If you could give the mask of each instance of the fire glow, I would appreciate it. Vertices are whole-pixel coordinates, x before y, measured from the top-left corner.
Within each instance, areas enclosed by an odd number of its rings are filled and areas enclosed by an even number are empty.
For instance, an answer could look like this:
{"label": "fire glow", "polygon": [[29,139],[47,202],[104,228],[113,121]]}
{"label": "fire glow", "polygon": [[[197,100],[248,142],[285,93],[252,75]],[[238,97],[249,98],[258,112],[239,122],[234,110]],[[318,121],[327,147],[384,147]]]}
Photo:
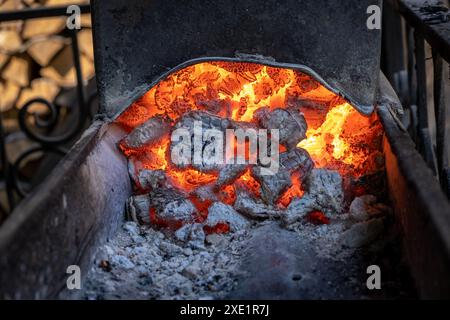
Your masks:
{"label": "fire glow", "polygon": [[[270,109],[293,107],[303,113],[308,127],[306,138],[297,145],[308,151],[316,167],[336,170],[343,176],[349,176],[356,178],[382,170],[381,138],[383,129],[375,113],[368,117],[361,114],[341,97],[330,91],[309,75],[292,69],[277,68],[253,63],[221,62],[206,62],[189,66],[171,74],[161,81],[130,106],[116,121],[122,127],[129,132],[154,116],[160,115],[171,121],[172,125],[186,113],[193,110],[209,112],[226,119],[251,124],[255,122],[254,113],[261,108],[266,107]],[[164,170],[172,185],[188,193],[217,179],[218,174],[214,172],[202,172],[194,168],[177,169],[170,162],[170,136],[162,141],[138,150],[120,145],[125,155],[133,158],[139,165],[138,169]],[[301,197],[303,193],[300,179],[293,174],[292,185],[279,199],[278,204],[282,207],[286,207],[294,197]],[[259,186],[248,170],[233,183],[244,185],[257,196],[259,193]],[[227,185],[216,191],[230,201],[235,196],[233,185]],[[284,152],[284,146],[280,145],[280,152]]]}

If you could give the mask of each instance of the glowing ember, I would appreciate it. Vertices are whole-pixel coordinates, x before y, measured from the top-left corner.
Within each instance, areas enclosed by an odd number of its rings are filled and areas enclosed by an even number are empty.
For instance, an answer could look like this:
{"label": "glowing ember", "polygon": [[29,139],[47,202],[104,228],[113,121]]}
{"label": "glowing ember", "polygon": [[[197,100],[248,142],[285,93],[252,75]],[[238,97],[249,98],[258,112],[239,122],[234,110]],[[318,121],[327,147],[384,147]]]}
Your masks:
{"label": "glowing ember", "polygon": [[[295,70],[277,68],[251,63],[217,62],[206,62],[187,67],[168,76],[131,105],[115,122],[129,132],[155,115],[161,115],[173,125],[188,111],[199,110],[224,118],[255,125],[254,114],[259,108],[267,107],[271,110],[278,108],[294,108],[304,114],[308,128],[305,140],[301,141],[297,146],[308,151],[317,168],[337,170],[341,175],[356,178],[381,170],[383,166],[381,150],[382,127],[375,113],[369,117],[362,115],[347,102],[323,86],[310,76]],[[215,183],[219,172],[202,172],[191,167],[180,169],[172,165],[170,159],[170,138],[167,137],[155,144],[133,149],[121,144],[120,148],[126,156],[133,159],[136,170],[165,170],[167,178],[171,185],[190,195],[199,187]],[[237,180],[214,191],[218,200],[231,205],[236,201],[236,188],[245,188],[256,197],[260,197],[260,185],[248,168]],[[299,175],[291,175],[292,185],[282,194],[277,203],[281,207],[286,208],[294,197],[302,198],[303,192]],[[189,196],[201,215],[196,219],[200,222],[206,218],[211,201],[205,201]],[[313,213],[314,219],[327,224],[318,213]],[[224,232],[228,230],[224,225],[214,232]],[[286,146],[280,145],[280,152],[286,151]],[[154,213],[150,216],[156,220]]]}

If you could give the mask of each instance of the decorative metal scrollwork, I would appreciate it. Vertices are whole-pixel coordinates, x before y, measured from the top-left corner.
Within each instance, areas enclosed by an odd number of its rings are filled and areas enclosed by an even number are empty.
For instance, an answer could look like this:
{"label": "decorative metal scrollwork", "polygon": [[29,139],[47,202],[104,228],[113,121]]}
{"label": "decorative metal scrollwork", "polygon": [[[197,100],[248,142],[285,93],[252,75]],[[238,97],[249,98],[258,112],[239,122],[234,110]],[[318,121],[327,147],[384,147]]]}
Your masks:
{"label": "decorative metal scrollwork", "polygon": [[[67,30],[67,35],[71,40],[71,44],[74,67],[76,72],[76,80],[77,108],[70,109],[76,113],[71,115],[65,119],[64,126],[60,125],[62,121],[62,115],[60,108],[52,102],[42,98],[36,98],[28,101],[21,107],[18,116],[19,129],[33,142],[33,146],[21,153],[12,163],[7,154],[6,140],[1,113],[0,116],[0,183],[3,183],[7,194],[7,202],[8,208],[0,203],[0,224],[7,214],[13,210],[18,199],[26,196],[31,190],[21,174],[22,165],[26,160],[35,155],[41,153],[46,155],[51,154],[63,157],[67,152],[65,147],[78,136],[86,125],[93,117],[92,106],[96,99],[96,93],[92,94],[86,99],[80,60],[80,53],[77,36],[77,30]],[[33,106],[37,105],[44,106],[46,111],[38,113],[33,111]],[[74,119],[73,123],[67,123],[69,119]],[[43,15],[41,17],[47,17]]]}

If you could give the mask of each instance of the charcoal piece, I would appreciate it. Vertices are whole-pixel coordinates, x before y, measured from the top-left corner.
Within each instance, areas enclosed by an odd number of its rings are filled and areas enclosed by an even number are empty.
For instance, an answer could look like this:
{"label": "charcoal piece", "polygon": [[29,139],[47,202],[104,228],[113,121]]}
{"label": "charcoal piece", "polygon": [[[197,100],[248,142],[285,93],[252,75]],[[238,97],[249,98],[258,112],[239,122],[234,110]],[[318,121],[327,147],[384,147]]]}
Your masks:
{"label": "charcoal piece", "polygon": [[158,115],[149,119],[142,124],[136,128],[124,138],[121,142],[122,145],[127,148],[139,148],[144,146],[153,144],[159,141],[164,137],[168,135],[170,131],[170,123],[163,117]]}
{"label": "charcoal piece", "polygon": [[194,223],[196,224],[192,224],[192,228],[191,228],[188,240],[188,243],[192,249],[204,249],[205,247],[204,245],[206,236],[204,231],[203,229],[203,225],[198,223]]}
{"label": "charcoal piece", "polygon": [[250,223],[243,217],[231,206],[224,204],[220,202],[214,202],[208,209],[208,216],[205,222],[204,222],[206,226],[213,228],[219,224],[223,223],[227,224],[232,232],[238,231],[246,228]]}
{"label": "charcoal piece", "polygon": [[255,198],[243,190],[239,190],[237,194],[236,200],[234,204],[234,209],[243,215],[249,218],[256,219],[263,219],[276,218],[280,216],[282,211],[275,208],[271,206],[267,205],[259,199]]}
{"label": "charcoal piece", "polygon": [[176,239],[182,242],[187,243],[192,247],[197,249],[200,248],[204,248],[205,234],[203,230],[203,224],[194,223],[192,224],[186,224],[177,230],[174,235]]}
{"label": "charcoal piece", "polygon": [[382,234],[385,229],[384,224],[385,223],[384,218],[378,218],[356,223],[343,233],[339,239],[339,242],[344,246],[354,248],[362,247],[370,244]]}
{"label": "charcoal piece", "polygon": [[257,130],[260,129],[257,123],[244,121],[231,121],[231,123],[230,124],[232,129],[236,130],[241,129],[245,131],[249,129]]}
{"label": "charcoal piece", "polygon": [[192,222],[196,209],[193,203],[189,200],[185,198],[185,195],[173,189],[169,188],[158,188],[150,192],[151,207],[155,209],[156,213],[156,217],[166,223],[170,224],[174,222]]}
{"label": "charcoal piece", "polygon": [[216,184],[219,187],[230,184],[232,183],[244,173],[247,168],[247,164],[226,164],[219,172],[219,174],[217,179]]}
{"label": "charcoal piece", "polygon": [[164,170],[152,170],[148,169],[136,170],[132,161],[129,161],[129,173],[134,183],[139,190],[143,192],[148,192],[153,189],[167,186],[167,178],[165,174]]}
{"label": "charcoal piece", "polygon": [[280,144],[284,145],[289,149],[295,148],[298,144],[300,142],[306,138],[307,124],[303,114],[296,109],[291,107],[285,109],[277,108],[270,112],[268,108],[261,108],[255,112],[253,118],[258,122],[260,126],[266,129],[279,129],[279,140]]}
{"label": "charcoal piece", "polygon": [[[269,174],[270,169],[257,166],[252,167],[252,175],[260,184],[261,197],[263,201],[267,204],[274,205],[281,196],[292,184],[290,173],[288,171],[281,167],[276,171],[274,171]],[[265,169],[265,174],[261,174],[263,169]]]}
{"label": "charcoal piece", "polygon": [[287,225],[291,224],[299,220],[312,211],[317,210],[322,212],[329,217],[342,213],[344,196],[342,185],[342,179],[339,173],[337,172],[324,169],[314,169],[306,179],[303,184],[305,191],[305,193],[301,199],[295,198],[288,207],[282,217],[284,224]]}
{"label": "charcoal piece", "polygon": [[186,224],[184,225],[175,231],[174,235],[176,239],[182,242],[187,242],[189,238],[192,227],[192,224]]}
{"label": "charcoal piece", "polygon": [[133,196],[128,199],[126,205],[127,218],[140,224],[150,224],[150,199],[148,195],[136,195],[138,196]]}
{"label": "charcoal piece", "polygon": [[291,175],[295,173],[299,175],[300,180],[303,181],[309,174],[314,167],[314,163],[309,154],[306,150],[297,147],[290,150],[286,152],[280,153],[280,163],[282,167],[288,171]]}
{"label": "charcoal piece", "polygon": [[381,203],[377,203],[377,198],[373,195],[362,195],[364,196],[357,197],[352,201],[349,210],[349,214],[352,219],[358,221],[364,221],[372,218],[385,216],[385,215],[389,214],[391,209],[387,206]]}
{"label": "charcoal piece", "polygon": [[[207,148],[212,142],[209,138],[202,137],[202,159],[201,163],[194,163],[194,159],[193,154],[195,145],[194,142],[194,130],[196,122],[201,122],[202,134],[206,133],[208,130],[213,129],[222,132],[223,136],[223,150],[225,153],[225,137],[226,129],[230,128],[231,124],[230,120],[202,111],[192,111],[182,116],[174,126],[173,130],[182,129],[187,130],[190,134],[191,139],[187,142],[185,138],[178,141],[173,141],[171,144],[171,152],[173,152],[174,148],[181,149],[180,144],[184,144],[186,149],[191,149],[191,154],[187,156],[190,160],[189,163],[182,164],[178,163],[173,164],[180,168],[185,168],[191,165],[196,169],[204,172],[217,170],[223,166],[223,163],[211,163],[207,161],[215,157],[215,148]],[[209,154],[207,150],[213,153]]]}
{"label": "charcoal piece", "polygon": [[204,201],[217,201],[216,189],[216,185],[214,183],[210,183],[199,187],[195,189],[193,193],[199,200]]}

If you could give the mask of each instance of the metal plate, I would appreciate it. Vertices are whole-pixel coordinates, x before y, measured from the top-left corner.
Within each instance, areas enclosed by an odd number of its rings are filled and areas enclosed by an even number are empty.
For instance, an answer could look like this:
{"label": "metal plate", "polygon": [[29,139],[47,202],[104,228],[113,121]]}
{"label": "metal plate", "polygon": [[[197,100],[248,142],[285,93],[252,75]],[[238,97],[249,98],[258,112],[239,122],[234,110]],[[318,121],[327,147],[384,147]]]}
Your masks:
{"label": "metal plate", "polygon": [[112,119],[147,90],[166,72],[191,59],[214,57],[234,58],[240,53],[270,57],[281,63],[292,65],[304,65],[315,71],[321,81],[350,100],[362,112],[368,114],[373,111],[373,104],[378,83],[381,36],[380,30],[369,30],[366,25],[368,5],[381,5],[381,0],[347,0],[338,2],[325,0],[192,0],[188,1],[166,0],[133,0],[129,1],[115,0],[94,0],[92,4],[96,67],[101,107],[101,111]]}

